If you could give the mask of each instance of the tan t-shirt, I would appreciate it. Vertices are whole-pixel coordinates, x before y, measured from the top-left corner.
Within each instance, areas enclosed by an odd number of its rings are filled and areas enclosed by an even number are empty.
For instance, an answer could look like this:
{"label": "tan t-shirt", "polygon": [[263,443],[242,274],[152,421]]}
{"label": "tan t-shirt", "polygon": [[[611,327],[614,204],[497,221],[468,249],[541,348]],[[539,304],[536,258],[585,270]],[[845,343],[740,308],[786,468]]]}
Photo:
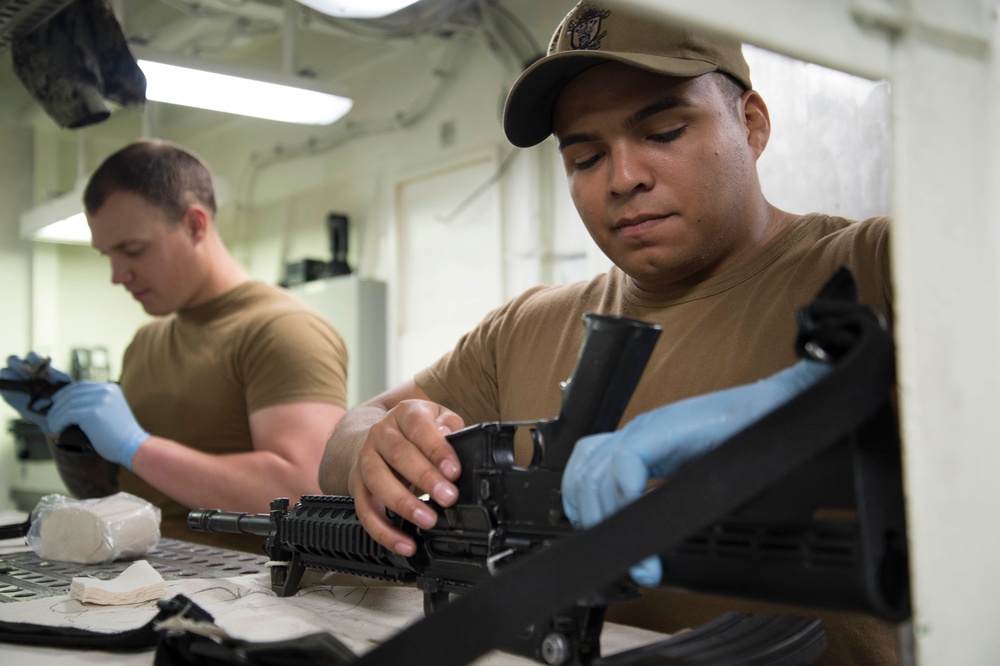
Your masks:
{"label": "tan t-shirt", "polygon": [[[621,423],[668,402],[764,378],[795,362],[796,310],[810,303],[837,268],[847,263],[854,273],[861,301],[891,319],[887,241],[888,221],[883,217],[859,223],[827,216],[812,215],[799,218],[751,260],[684,292],[663,296],[639,290],[618,267],[589,281],[566,286],[532,288],[491,313],[473,330],[461,338],[453,350],[416,376],[417,383],[432,399],[461,415],[468,425],[495,420],[510,421],[547,419],[557,416],[561,402],[559,384],[571,376],[585,331],[582,317],[589,312],[616,315],[662,325],[662,332]],[[519,448],[518,460],[523,464],[527,460]]]}
{"label": "tan t-shirt", "polygon": [[[852,268],[861,301],[891,319],[891,291],[888,263],[888,219],[876,218],[861,222],[814,214],[800,217],[753,258],[684,292],[663,295],[640,291],[618,267],[587,282],[566,286],[533,288],[488,315],[447,354],[415,377],[418,385],[435,401],[460,414],[468,425],[490,421],[531,421],[556,417],[561,405],[560,383],[571,376],[584,335],[583,314],[593,311],[660,324],[664,328],[622,420],[622,425],[639,414],[680,399],[758,380],[795,363],[796,310],[810,303],[833,273],[844,264]],[[762,606],[726,599],[712,603],[708,597],[658,589],[643,598],[647,607],[636,613],[613,605],[610,616],[669,632],[702,624],[728,609],[758,609]],[[894,638],[887,624],[865,617],[840,614],[823,617],[831,641],[825,663],[886,664],[886,649],[893,653]],[[524,428],[518,430],[517,459],[522,466],[530,461],[530,444]]]}
{"label": "tan t-shirt", "polygon": [[[120,383],[125,396],[139,424],[150,433],[210,454],[239,453],[253,450],[248,415],[264,407],[297,402],[323,402],[346,407],[347,352],[339,333],[322,316],[284,291],[261,282],[249,281],[209,302],[150,323],[140,329],[125,352]],[[119,473],[119,487],[162,508],[162,536],[255,552],[260,552],[263,537],[197,533],[186,526],[189,509],[217,507],[186,507],[170,499],[124,468]],[[269,506],[243,508],[249,513],[267,513]]]}

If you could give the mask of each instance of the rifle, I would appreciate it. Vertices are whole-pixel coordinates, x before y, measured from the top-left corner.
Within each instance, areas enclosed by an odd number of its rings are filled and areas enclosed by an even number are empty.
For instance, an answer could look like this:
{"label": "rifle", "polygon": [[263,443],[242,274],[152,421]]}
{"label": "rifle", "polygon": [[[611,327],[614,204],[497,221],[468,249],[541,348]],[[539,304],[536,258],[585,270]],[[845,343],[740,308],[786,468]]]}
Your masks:
{"label": "rifle", "polygon": [[[831,392],[816,386],[797,402],[825,405],[852,386],[858,369],[878,360],[878,380],[863,401],[874,413],[846,436],[823,433],[835,443],[810,447],[821,451],[772,485],[756,491],[751,480],[769,467],[788,467],[780,413],[733,439],[736,447],[724,445],[678,476],[702,479],[684,492],[661,489],[696,502],[662,517],[663,524],[696,525],[682,516],[701,514],[719,502],[698,502],[697,489],[723,478],[751,477],[746,490],[714,491],[735,507],[710,514],[695,529],[676,531],[676,547],[663,553],[664,585],[799,605],[862,611],[896,622],[909,616],[909,593],[898,435],[888,397],[892,361],[891,339],[873,313],[854,302],[853,282],[848,273],[831,282],[812,305],[799,311],[799,351],[816,358],[848,356],[850,371]],[[650,350],[611,354],[595,350],[605,326],[590,328],[594,315],[586,315],[588,330],[573,378],[564,387],[561,414],[553,421],[479,424],[448,436],[462,463],[458,502],[446,510],[429,501],[439,515],[438,525],[427,531],[399,521],[418,543],[418,553],[407,559],[385,550],[367,535],[354,513],[351,497],[303,496],[293,508],[284,497],[272,502],[270,514],[257,515],[200,510],[189,513],[189,526],[198,531],[249,533],[267,537],[263,549],[276,565],[271,570],[272,590],[285,597],[297,591],[304,568],[344,572],[415,585],[423,591],[427,615],[442,610],[451,593],[464,592],[528,555],[563,541],[572,531],[561,509],[561,471],[578,437],[614,428],[631,393]],[[503,648],[552,664],[612,663],[599,657],[599,636],[606,606],[638,592],[625,578],[504,642]],[[513,432],[519,427],[530,427],[536,455],[528,469],[513,466]],[[594,379],[593,364],[602,367],[602,377],[629,377],[613,390],[603,382],[580,388]],[[816,644],[816,635],[803,630],[795,639]],[[608,329],[629,324],[604,317]],[[850,302],[836,292],[849,282]],[[590,393],[591,403],[576,404],[577,395]],[[600,416],[592,404],[605,404],[610,408]],[[802,409],[791,404],[780,412],[787,415]],[[595,417],[581,426],[579,412]]]}
{"label": "rifle", "polygon": [[[116,492],[118,465],[104,460],[94,449],[88,437],[79,426],[71,425],[56,435],[47,436],[49,447],[63,482],[74,496],[81,499],[104,497]],[[58,391],[72,382],[65,381],[52,381],[40,376],[48,362],[47,358],[45,364],[36,370],[36,375],[24,380],[0,379],[0,390],[28,394],[28,409],[39,415],[45,415],[51,407],[51,398]]]}
{"label": "rifle", "polygon": [[[424,609],[428,614],[445,604],[452,593],[462,593],[506,565],[574,531],[563,511],[560,489],[562,472],[577,440],[586,435],[615,430],[662,329],[659,325],[592,313],[584,316],[585,338],[572,375],[562,386],[562,406],[557,418],[532,422],[491,422],[471,426],[447,436],[461,462],[463,473],[457,482],[459,500],[446,509],[427,499],[439,516],[437,526],[426,531],[400,520],[400,526],[415,537],[419,551],[408,559],[384,549],[367,534],[354,514],[353,497],[303,496],[293,508],[285,497],[272,501],[270,514],[250,514],[209,510],[190,511],[187,524],[196,531],[256,534],[267,537],[264,549],[272,561],[284,563],[271,568],[271,589],[281,597],[296,593],[305,568],[346,572],[401,583],[413,583],[424,592]],[[572,608],[546,626],[538,626],[515,650],[534,656],[547,637],[555,633],[569,637],[572,652],[596,655],[605,603]],[[534,452],[528,468],[514,465],[514,435],[520,427],[530,428]],[[636,588],[627,580],[607,594],[616,599],[636,596]]]}

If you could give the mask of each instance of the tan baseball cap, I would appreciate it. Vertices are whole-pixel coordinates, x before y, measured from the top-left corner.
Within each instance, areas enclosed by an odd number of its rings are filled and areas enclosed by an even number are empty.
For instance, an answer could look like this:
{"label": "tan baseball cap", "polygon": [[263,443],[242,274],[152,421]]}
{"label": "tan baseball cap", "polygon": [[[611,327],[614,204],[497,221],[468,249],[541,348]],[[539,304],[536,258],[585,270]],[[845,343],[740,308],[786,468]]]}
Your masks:
{"label": "tan baseball cap", "polygon": [[691,77],[717,71],[731,75],[749,89],[751,85],[749,67],[743,55],[741,41],[666,22],[659,17],[646,15],[623,4],[582,1],[565,17],[554,33],[546,55],[527,68],[513,85],[506,100],[503,122],[506,136],[517,147],[529,147],[542,142],[552,131],[552,114],[558,94],[571,79],[583,71],[600,63],[614,61],[673,76]]}

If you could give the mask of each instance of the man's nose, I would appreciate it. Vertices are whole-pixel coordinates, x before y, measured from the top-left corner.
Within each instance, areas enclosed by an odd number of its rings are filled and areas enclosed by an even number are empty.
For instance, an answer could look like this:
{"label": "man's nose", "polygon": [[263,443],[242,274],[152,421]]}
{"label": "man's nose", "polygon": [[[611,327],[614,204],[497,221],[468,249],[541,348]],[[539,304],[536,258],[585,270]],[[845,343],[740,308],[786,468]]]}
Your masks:
{"label": "man's nose", "polygon": [[119,260],[111,259],[111,282],[116,285],[127,283],[131,277],[131,274],[125,263]]}
{"label": "man's nose", "polygon": [[612,195],[621,196],[626,196],[636,191],[651,189],[654,180],[652,171],[641,149],[633,146],[620,146],[615,148],[608,161],[611,172],[609,180],[609,187]]}

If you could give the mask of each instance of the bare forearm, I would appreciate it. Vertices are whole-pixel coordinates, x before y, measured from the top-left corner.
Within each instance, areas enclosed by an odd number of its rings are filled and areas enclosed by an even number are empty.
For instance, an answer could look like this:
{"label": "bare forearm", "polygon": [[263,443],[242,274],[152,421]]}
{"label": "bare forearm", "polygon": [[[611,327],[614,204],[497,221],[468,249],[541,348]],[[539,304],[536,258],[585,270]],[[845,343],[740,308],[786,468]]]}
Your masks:
{"label": "bare forearm", "polygon": [[388,407],[380,401],[370,401],[351,410],[342,418],[326,446],[319,470],[319,485],[324,493],[338,495],[349,495],[348,482],[350,472],[358,453],[365,442],[369,429],[385,417]]}
{"label": "bare forearm", "polygon": [[270,451],[260,451],[223,455],[211,455],[192,449],[174,441],[153,437],[137,451],[132,461],[132,470],[152,486],[183,505],[193,508],[212,508],[231,511],[267,512],[270,501],[278,497],[288,497],[294,501],[299,495],[319,492],[314,473]]}

